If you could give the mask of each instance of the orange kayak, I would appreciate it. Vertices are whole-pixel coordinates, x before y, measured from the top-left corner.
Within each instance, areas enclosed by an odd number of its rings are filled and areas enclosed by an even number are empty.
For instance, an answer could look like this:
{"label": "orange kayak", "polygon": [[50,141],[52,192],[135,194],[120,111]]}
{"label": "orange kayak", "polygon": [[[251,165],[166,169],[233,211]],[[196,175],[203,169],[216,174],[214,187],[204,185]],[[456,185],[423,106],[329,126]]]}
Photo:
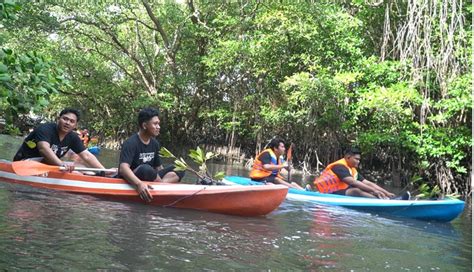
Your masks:
{"label": "orange kayak", "polygon": [[[257,186],[228,186],[181,184],[157,183],[149,182],[153,188],[152,192],[153,200],[147,205],[192,209],[231,215],[246,216],[263,216],[275,210],[284,200],[289,189],[281,185],[269,186],[265,185]],[[42,175],[28,176],[21,176],[14,173],[11,162],[0,162],[0,182],[20,184],[38,188],[42,188],[96,196],[112,200],[125,201],[132,201],[145,203],[138,195],[134,188],[123,179],[84,175],[59,171],[50,171]]]}

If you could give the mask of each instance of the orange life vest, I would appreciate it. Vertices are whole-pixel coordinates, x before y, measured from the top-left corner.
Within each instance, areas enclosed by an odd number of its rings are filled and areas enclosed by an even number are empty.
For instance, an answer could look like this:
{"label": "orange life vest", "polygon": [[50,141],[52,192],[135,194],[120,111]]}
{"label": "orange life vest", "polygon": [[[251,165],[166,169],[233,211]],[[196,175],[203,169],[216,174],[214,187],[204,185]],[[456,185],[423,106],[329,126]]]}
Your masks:
{"label": "orange life vest", "polygon": [[89,142],[89,133],[84,131],[81,131],[81,134],[79,136],[83,143],[85,147],[87,147]]}
{"label": "orange life vest", "polygon": [[255,179],[257,180],[262,179],[268,177],[272,175],[279,176],[277,177],[281,178],[280,174],[280,170],[272,170],[274,171],[267,170],[263,168],[263,164],[260,158],[265,152],[269,153],[271,157],[271,164],[274,165],[281,165],[281,161],[279,160],[275,154],[272,149],[266,149],[260,153],[256,158],[253,165],[249,175],[251,179]]}
{"label": "orange life vest", "polygon": [[339,190],[343,190],[349,187],[349,185],[341,180],[331,169],[336,165],[344,165],[349,171],[352,177],[356,180],[358,175],[357,169],[353,167],[349,167],[345,159],[343,158],[339,160],[328,165],[319,177],[314,180],[314,185],[318,188],[319,192],[324,193],[331,193]]}

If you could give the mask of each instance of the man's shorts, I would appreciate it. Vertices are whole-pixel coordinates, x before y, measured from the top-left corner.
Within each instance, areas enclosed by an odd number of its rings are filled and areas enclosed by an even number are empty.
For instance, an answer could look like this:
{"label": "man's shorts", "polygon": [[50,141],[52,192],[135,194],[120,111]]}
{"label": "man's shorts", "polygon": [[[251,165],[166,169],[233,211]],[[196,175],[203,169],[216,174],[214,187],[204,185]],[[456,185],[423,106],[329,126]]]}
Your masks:
{"label": "man's shorts", "polygon": [[265,183],[275,183],[275,180],[276,176],[272,175],[269,176],[262,179],[250,179],[253,181]]}
{"label": "man's shorts", "polygon": [[173,165],[168,166],[158,171],[158,170],[147,164],[142,164],[133,170],[134,173],[140,180],[145,181],[154,181],[158,174],[162,179],[167,173],[171,172],[175,172],[178,177],[180,182],[184,175],[184,171],[175,171],[175,166]]}
{"label": "man's shorts", "polygon": [[347,190],[352,189],[350,188],[354,188],[353,186],[349,186],[348,188],[332,192],[332,194],[341,195],[346,195]]}

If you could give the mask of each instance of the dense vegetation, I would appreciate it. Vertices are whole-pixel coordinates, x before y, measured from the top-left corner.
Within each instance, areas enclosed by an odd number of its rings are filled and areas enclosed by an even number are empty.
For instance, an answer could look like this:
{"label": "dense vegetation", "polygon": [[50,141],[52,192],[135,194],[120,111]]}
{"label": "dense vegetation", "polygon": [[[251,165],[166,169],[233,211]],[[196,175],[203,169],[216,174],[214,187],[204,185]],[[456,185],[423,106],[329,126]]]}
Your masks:
{"label": "dense vegetation", "polygon": [[30,111],[53,117],[64,106],[78,107],[86,114],[82,124],[109,140],[119,142],[135,130],[135,115],[141,107],[152,105],[162,110],[162,141],[170,148],[208,144],[241,147],[251,157],[273,136],[278,135],[296,144],[296,158],[304,169],[314,172],[341,156],[341,151],[350,144],[362,147],[366,166],[386,172],[396,183],[419,180],[432,186],[438,185],[444,193],[470,194],[470,183],[472,135],[471,67],[472,7],[470,2],[442,0],[400,1],[372,1],[352,0],[330,1],[152,1],[144,0],[130,3],[111,1],[80,3],[73,1],[47,1],[43,3],[4,1],[0,6],[3,19],[0,58],[0,114],[6,119],[9,132],[25,123],[22,117]]}

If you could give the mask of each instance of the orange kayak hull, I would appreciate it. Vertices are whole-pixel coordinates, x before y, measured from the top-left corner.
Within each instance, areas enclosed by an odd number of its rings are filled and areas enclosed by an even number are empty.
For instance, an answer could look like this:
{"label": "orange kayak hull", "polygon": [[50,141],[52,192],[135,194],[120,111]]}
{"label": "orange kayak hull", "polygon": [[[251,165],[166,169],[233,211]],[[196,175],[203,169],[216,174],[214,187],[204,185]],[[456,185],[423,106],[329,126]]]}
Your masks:
{"label": "orange kayak hull", "polygon": [[191,209],[224,214],[242,216],[263,216],[278,208],[287,195],[288,188],[280,185],[242,186],[211,186],[187,184],[149,183],[153,188],[151,191],[153,198],[152,202],[146,203],[140,198],[134,188],[123,179],[93,176],[57,171],[52,171],[40,176],[20,176],[15,174],[9,162],[0,162],[0,181],[9,183],[20,184],[38,188],[42,188],[63,191],[73,193],[92,195],[110,200],[127,201],[134,201],[149,205]]}

